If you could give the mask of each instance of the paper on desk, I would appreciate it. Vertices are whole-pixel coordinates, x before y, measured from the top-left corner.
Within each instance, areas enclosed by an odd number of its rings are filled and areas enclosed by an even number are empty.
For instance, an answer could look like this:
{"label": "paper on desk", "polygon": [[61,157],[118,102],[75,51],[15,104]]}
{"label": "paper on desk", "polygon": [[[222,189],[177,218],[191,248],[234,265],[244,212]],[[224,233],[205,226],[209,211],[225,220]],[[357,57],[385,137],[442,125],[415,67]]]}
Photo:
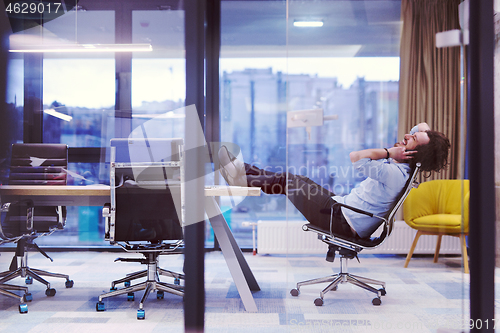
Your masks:
{"label": "paper on desk", "polygon": [[76,180],[80,180],[86,184],[84,185],[89,185],[89,183],[91,184],[95,183],[93,180],[87,179],[83,176],[78,174],[78,173],[70,171],[71,170],[64,169],[65,172]]}
{"label": "paper on desk", "polygon": [[37,167],[42,165],[42,164],[47,160],[42,158],[32,157],[30,156],[31,166]]}

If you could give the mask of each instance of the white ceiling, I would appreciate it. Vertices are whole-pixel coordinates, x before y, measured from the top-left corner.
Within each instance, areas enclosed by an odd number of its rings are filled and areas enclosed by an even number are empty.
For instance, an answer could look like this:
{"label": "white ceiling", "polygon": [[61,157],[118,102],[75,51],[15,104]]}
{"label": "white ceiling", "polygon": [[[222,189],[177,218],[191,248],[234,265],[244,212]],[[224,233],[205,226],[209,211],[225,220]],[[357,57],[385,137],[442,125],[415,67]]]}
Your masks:
{"label": "white ceiling", "polygon": [[[221,1],[221,57],[280,57],[284,55],[302,57],[312,56],[327,57],[348,57],[399,56],[399,48],[401,25],[400,17],[401,3],[395,0],[378,1],[374,0],[361,1],[313,0],[305,1]],[[153,57],[183,57],[184,33],[184,16],[182,10],[139,10],[133,11],[133,43],[149,43],[153,45],[154,53],[142,56]],[[35,29],[30,33],[48,39],[85,44],[90,43],[115,43],[115,20],[119,20],[112,10],[102,11],[86,10],[77,12],[71,11],[45,24],[43,30]],[[305,19],[323,20],[324,26],[319,28],[298,28],[293,26],[293,21]],[[81,0],[78,4],[85,4],[85,0]]]}

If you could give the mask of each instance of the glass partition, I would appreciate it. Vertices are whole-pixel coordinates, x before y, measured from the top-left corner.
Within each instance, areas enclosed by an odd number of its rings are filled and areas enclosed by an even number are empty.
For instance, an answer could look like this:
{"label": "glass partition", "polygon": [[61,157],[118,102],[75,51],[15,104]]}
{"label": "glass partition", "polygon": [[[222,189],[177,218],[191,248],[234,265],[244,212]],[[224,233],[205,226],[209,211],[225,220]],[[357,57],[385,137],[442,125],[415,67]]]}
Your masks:
{"label": "glass partition", "polygon": [[[97,53],[93,54],[77,52],[45,52],[43,58],[43,142],[51,143],[65,143],[72,147],[101,147],[101,127],[103,110],[113,110],[115,102],[115,61],[113,53]],[[51,38],[74,44],[113,44],[115,40],[115,18],[114,11],[78,11],[74,10],[44,24],[43,29],[43,39]]]}
{"label": "glass partition", "polygon": [[[347,330],[368,329],[411,331],[437,331],[441,329],[464,329],[468,327],[468,264],[466,237],[468,230],[468,183],[462,172],[452,176],[440,173],[421,172],[419,187],[412,190],[392,222],[384,229],[384,221],[331,205],[338,201],[386,218],[412,171],[412,163],[394,155],[398,149],[413,150],[412,141],[428,136],[435,145],[437,140],[422,122],[427,122],[437,130],[447,133],[453,146],[449,153],[450,168],[462,167],[466,156],[455,157],[453,152],[464,148],[465,132],[452,133],[434,119],[421,119],[403,132],[398,130],[398,116],[407,111],[399,109],[400,81],[401,3],[393,1],[346,1],[318,2],[287,1],[286,110],[287,114],[286,149],[287,192],[286,213],[287,221],[282,230],[288,239],[285,251],[290,268],[286,272],[291,298],[297,302],[307,301],[311,308],[302,308],[301,317],[292,311],[286,313],[287,323],[329,329],[340,327]],[[390,229],[390,235],[373,249],[367,239],[383,239]],[[457,116],[453,127],[464,128],[463,117]],[[261,236],[270,230],[267,222],[261,221]],[[318,284],[310,284],[312,279],[320,279],[331,274],[336,274]],[[305,223],[311,228],[322,228],[321,232],[303,231]],[[315,236],[333,240],[324,243]],[[436,215],[424,216],[431,208]],[[345,241],[340,241],[330,235],[339,235]],[[431,168],[423,159],[424,170]],[[363,305],[363,314],[356,309]],[[397,190],[393,187],[400,177]],[[306,260],[303,253],[311,253]],[[418,130],[411,128],[419,123]]]}
{"label": "glass partition", "polygon": [[[298,179],[314,182],[330,197],[343,197],[366,186],[369,175],[354,166],[350,153],[370,149],[391,149],[395,143],[408,142],[404,137],[412,128],[398,129],[400,117],[408,111],[400,109],[402,2],[398,0],[362,1],[257,1],[223,0],[221,4],[221,30],[219,99],[220,141],[240,147],[243,161],[269,173],[289,172],[285,183]],[[121,2],[79,1],[90,9],[71,10],[38,29],[13,33],[14,37],[64,41],[64,46],[71,44],[117,44],[123,42],[151,45],[151,52],[42,52],[35,55],[9,53],[5,112],[0,112],[0,185],[8,182],[10,144],[24,140],[27,130],[39,132],[42,142],[60,142],[70,145],[69,185],[109,184],[109,141],[114,138],[125,138],[147,127],[149,137],[184,137],[191,129],[185,127],[185,115],[178,111],[185,103],[184,15],[181,3],[167,6],[161,1],[125,1]],[[257,197],[220,197],[221,209],[239,246],[245,250],[253,248],[257,256],[249,261],[262,287],[260,293],[253,293],[260,312],[278,317],[280,327],[287,331],[304,329],[334,331],[339,326],[346,330],[414,331],[465,330],[469,327],[469,278],[461,254],[467,250],[468,218],[466,148],[466,103],[462,80],[459,119],[453,126],[452,149],[455,155],[450,161],[458,171],[452,178],[460,183],[451,189],[459,198],[451,200],[455,214],[453,238],[443,224],[431,231],[412,227],[409,216],[417,209],[405,203],[396,216],[390,237],[377,248],[361,250],[357,260],[348,260],[348,272],[386,282],[386,296],[380,295],[382,304],[378,307],[371,301],[379,296],[349,284],[341,284],[322,298],[323,307],[313,302],[326,285],[301,287],[296,297],[290,294],[297,282],[337,273],[341,267],[338,253],[333,263],[324,259],[329,248],[311,232],[303,231],[302,226],[307,223],[303,207],[289,195],[264,193]],[[68,207],[67,226],[50,237],[43,237],[37,243],[42,246],[106,247],[101,207]],[[214,274],[228,298],[237,298],[233,283]],[[425,171],[419,178],[421,189],[411,190],[410,195],[425,190],[427,184],[447,176],[434,175],[427,179]],[[36,91],[41,107],[30,109],[28,92]],[[447,119],[439,114],[422,120],[434,125]],[[213,233],[207,227],[206,246],[212,248],[214,241]],[[266,266],[268,259],[277,259],[281,268]],[[464,80],[465,59],[461,57],[462,71],[458,76]],[[31,117],[41,115],[41,121],[33,124]],[[380,235],[380,229],[363,236]],[[429,190],[428,200],[439,191]],[[437,259],[432,258],[437,248],[441,251]],[[413,256],[406,258],[414,243]]]}
{"label": "glass partition", "polygon": [[[245,162],[258,165],[274,171],[283,170],[286,162],[285,136],[286,130],[285,113],[287,100],[286,69],[287,60],[286,37],[286,1],[221,1],[221,45],[219,66],[220,70],[220,114],[221,142],[232,142],[240,147],[242,156]],[[283,220],[286,202],[284,197],[263,195],[256,197],[247,197],[236,208],[226,209],[232,206],[230,197],[221,197],[221,209],[226,210],[225,217],[241,248],[252,248],[252,229],[247,223],[256,223],[259,219]]]}
{"label": "glass partition", "polygon": [[[66,143],[70,148],[70,162],[68,166],[68,185],[109,184],[109,143],[112,138],[128,137],[132,131],[157,116],[164,117],[164,122],[156,128],[149,128],[150,136],[167,137],[184,137],[184,116],[175,112],[184,105],[185,91],[184,28],[184,13],[170,5],[167,10],[160,6],[144,6],[134,10],[128,5],[116,12],[112,4],[99,4],[85,2],[46,22],[42,25],[14,32],[10,37],[11,48],[36,47],[46,46],[38,53],[10,53],[7,99],[10,111],[2,115],[5,127],[3,144],[1,182],[7,184],[10,149],[10,143],[23,141],[23,129],[29,121],[32,129],[40,123],[41,141],[48,143]],[[68,207],[67,226],[50,237],[40,238],[40,245],[69,246],[110,246],[103,238],[103,221],[100,207]],[[35,94],[40,93],[41,106],[30,111],[23,110],[24,95],[28,79],[35,88]],[[149,52],[130,50],[109,50],[88,52],[91,48],[102,49],[120,46],[126,40],[130,40],[132,46],[150,46]],[[38,115],[42,115],[40,121],[31,124]],[[131,14],[118,17],[123,12],[128,10]],[[126,25],[131,27],[115,29]]]}
{"label": "glass partition", "polygon": [[23,117],[24,95],[24,63],[22,58],[17,55],[10,54],[7,63],[7,82],[5,95],[6,101],[5,110],[0,113],[0,184],[7,184],[9,175],[11,144],[18,142],[22,142],[23,138]]}

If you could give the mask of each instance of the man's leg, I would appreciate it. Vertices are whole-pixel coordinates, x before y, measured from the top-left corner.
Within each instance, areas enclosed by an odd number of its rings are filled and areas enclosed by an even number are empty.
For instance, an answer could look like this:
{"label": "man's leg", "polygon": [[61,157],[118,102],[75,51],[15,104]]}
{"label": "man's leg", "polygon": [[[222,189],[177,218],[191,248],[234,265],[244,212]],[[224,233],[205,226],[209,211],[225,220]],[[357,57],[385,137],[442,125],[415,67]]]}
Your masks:
{"label": "man's leg", "polygon": [[263,170],[251,165],[242,163],[223,146],[219,150],[218,155],[221,166],[221,173],[229,185],[238,186],[245,186],[260,187],[266,194],[288,194],[288,198],[309,222],[326,230],[330,230],[330,218],[332,218],[332,224],[331,229],[334,233],[352,235],[350,228],[343,216],[339,207],[335,208],[333,216],[321,213],[325,208],[329,209],[334,202],[331,198],[334,194],[306,177],[294,175],[290,173],[276,173]]}
{"label": "man's leg", "polygon": [[320,213],[324,209],[329,209],[334,202],[331,198],[334,194],[308,178],[304,176],[294,175],[288,172],[288,185],[287,182],[287,174],[282,172],[275,173],[263,170],[249,164],[245,164],[248,185],[252,187],[260,187],[264,193],[271,194],[288,194],[288,198],[292,203],[304,216],[309,222],[326,230],[330,230],[330,214]]}

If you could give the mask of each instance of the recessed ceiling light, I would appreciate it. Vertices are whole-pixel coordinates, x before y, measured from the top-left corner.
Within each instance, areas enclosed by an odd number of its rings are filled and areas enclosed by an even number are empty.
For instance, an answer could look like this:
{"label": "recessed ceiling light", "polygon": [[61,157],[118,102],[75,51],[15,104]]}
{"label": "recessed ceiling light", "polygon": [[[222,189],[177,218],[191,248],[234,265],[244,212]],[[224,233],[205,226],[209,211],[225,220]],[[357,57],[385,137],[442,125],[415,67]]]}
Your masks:
{"label": "recessed ceiling light", "polygon": [[45,45],[20,45],[9,50],[9,52],[30,53],[35,53],[62,52],[66,53],[75,52],[77,53],[82,52],[149,52],[153,50],[151,44],[47,44]]}
{"label": "recessed ceiling light", "polygon": [[323,25],[323,21],[321,20],[314,20],[316,21],[308,20],[297,20],[293,22],[293,25],[296,27],[322,27]]}

